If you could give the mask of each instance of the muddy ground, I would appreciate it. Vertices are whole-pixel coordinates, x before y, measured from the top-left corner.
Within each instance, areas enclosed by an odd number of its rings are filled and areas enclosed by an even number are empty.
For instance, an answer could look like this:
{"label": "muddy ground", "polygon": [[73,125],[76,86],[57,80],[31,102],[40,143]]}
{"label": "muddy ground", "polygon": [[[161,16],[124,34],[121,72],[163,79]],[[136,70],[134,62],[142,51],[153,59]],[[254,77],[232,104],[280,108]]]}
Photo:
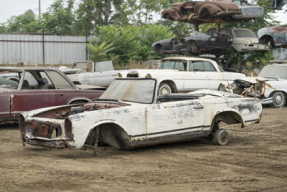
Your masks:
{"label": "muddy ground", "polygon": [[64,149],[65,150],[52,149],[30,146],[23,147],[17,125],[13,124],[0,124],[0,191],[130,191],[229,191],[287,191],[287,107],[280,109],[264,108],[262,121],[258,124],[253,124],[241,130],[240,125],[229,126],[223,125],[228,131],[231,137],[228,146],[219,146],[213,145],[204,140],[197,140],[186,142],[153,146],[128,151],[124,150],[118,150],[108,147],[104,149],[99,148],[98,156],[94,156],[91,148],[85,151]]}

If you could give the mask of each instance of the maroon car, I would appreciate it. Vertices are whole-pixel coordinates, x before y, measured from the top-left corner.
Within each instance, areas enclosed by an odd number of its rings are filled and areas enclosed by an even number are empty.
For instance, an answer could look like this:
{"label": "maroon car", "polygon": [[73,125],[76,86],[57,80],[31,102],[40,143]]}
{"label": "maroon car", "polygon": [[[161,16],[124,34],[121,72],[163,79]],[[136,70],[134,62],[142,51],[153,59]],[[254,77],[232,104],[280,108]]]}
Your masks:
{"label": "maroon car", "polygon": [[84,103],[97,99],[103,92],[103,90],[85,90],[77,88],[67,76],[59,70],[47,68],[27,68],[5,67],[0,67],[0,74],[19,74],[7,79],[0,77],[0,121],[13,120],[17,120],[17,116],[22,112],[45,107],[73,104]]}

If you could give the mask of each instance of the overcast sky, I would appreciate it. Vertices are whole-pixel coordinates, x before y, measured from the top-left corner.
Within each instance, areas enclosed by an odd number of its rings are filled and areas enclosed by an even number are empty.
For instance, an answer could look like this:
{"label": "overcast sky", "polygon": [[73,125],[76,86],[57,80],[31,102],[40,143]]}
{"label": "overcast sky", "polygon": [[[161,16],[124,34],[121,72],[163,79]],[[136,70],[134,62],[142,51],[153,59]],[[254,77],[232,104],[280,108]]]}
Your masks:
{"label": "overcast sky", "polygon": [[[36,15],[37,13],[38,15],[39,5],[39,0],[0,0],[1,4],[0,9],[0,21],[1,23],[7,21],[10,17],[14,15],[18,15],[23,14],[26,10],[30,9],[34,11]],[[283,13],[285,12],[282,9],[281,11],[277,11],[277,13],[273,15],[277,17],[277,20],[281,22],[281,24],[287,24],[286,17],[287,17],[287,13]],[[47,9],[55,0],[41,0],[41,12],[45,12]],[[286,9],[286,6],[283,7]]]}

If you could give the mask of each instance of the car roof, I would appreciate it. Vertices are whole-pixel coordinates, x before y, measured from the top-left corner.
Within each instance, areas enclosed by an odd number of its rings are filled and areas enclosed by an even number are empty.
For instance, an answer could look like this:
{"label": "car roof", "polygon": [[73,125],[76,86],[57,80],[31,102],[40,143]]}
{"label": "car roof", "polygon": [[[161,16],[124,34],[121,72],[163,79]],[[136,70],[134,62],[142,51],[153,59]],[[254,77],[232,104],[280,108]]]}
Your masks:
{"label": "car roof", "polygon": [[211,61],[211,59],[208,59],[200,57],[191,57],[183,56],[179,56],[177,57],[168,57],[161,60],[164,60],[175,59],[190,60],[198,60]]}
{"label": "car roof", "polygon": [[286,67],[287,67],[287,64],[270,64],[265,66],[266,67],[273,66]]}
{"label": "car roof", "polygon": [[43,68],[27,67],[0,67],[0,71],[8,71],[6,70],[17,72],[21,72],[25,70],[37,70],[35,71],[40,70],[53,70],[58,71],[57,69],[53,68]]}

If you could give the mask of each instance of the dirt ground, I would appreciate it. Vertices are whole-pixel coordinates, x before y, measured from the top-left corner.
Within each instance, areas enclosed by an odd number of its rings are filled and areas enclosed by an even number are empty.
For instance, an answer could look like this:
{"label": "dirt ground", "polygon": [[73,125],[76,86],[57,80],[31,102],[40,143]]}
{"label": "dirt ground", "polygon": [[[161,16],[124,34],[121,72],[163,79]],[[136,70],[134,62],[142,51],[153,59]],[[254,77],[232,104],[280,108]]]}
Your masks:
{"label": "dirt ground", "polygon": [[100,148],[97,156],[93,156],[93,149],[81,150],[73,150],[65,149],[61,150],[38,147],[28,145],[24,148],[21,141],[17,125],[4,123],[0,124],[0,191],[130,191],[229,191],[287,191],[287,115],[286,117],[287,107],[280,109],[264,108],[262,121],[258,124],[254,124],[242,129],[237,125],[230,126],[222,125],[229,133],[231,138],[227,146],[215,146],[204,140],[195,140],[187,142],[160,145],[130,150],[117,150],[110,147]]}

